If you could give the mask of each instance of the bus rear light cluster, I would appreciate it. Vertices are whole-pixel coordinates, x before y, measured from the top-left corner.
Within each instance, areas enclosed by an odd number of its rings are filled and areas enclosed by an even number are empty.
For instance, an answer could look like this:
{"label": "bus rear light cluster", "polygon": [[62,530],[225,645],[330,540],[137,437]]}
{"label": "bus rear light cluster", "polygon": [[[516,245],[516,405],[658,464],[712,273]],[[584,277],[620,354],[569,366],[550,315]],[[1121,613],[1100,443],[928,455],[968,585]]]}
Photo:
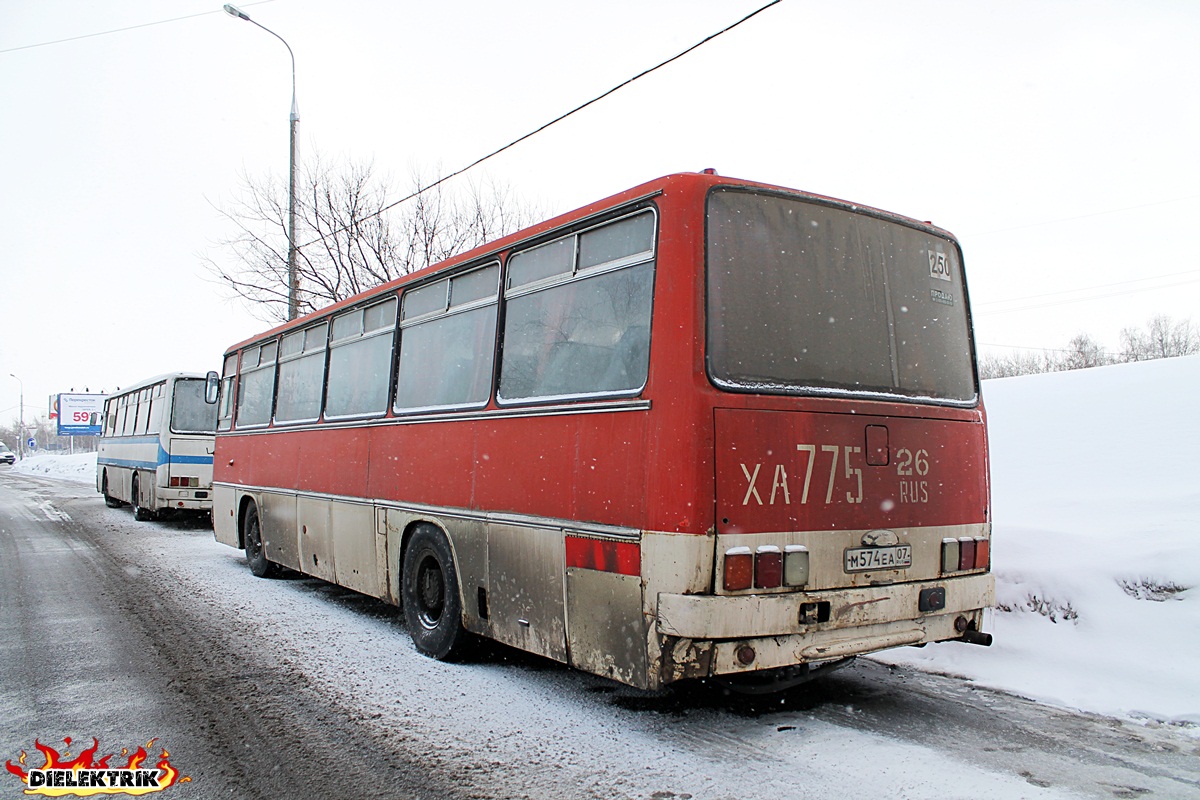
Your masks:
{"label": "bus rear light cluster", "polygon": [[726,551],[724,563],[724,590],[729,591],[740,591],[752,588],[771,589],[783,586],[798,587],[806,585],[809,579],[809,553],[804,545],[787,545],[782,552],[777,545],[761,545],[752,552],[750,547],[734,547]]}
{"label": "bus rear light cluster", "polygon": [[199,479],[196,477],[170,477],[170,486],[173,488],[194,488],[199,486]]}
{"label": "bus rear light cluster", "polygon": [[959,537],[942,539],[942,573],[956,572],[988,568],[990,560],[990,540],[986,538]]}

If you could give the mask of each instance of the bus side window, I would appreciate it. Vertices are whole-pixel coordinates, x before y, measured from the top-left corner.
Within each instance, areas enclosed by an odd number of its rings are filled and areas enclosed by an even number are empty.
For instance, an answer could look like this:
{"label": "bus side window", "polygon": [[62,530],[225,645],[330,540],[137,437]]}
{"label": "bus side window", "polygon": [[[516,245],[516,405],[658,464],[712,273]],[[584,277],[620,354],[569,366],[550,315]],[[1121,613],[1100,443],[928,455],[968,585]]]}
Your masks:
{"label": "bus side window", "polygon": [[126,395],[123,399],[125,404],[122,425],[122,435],[127,436],[133,435],[135,429],[137,410],[137,395]]}
{"label": "bus side window", "polygon": [[151,414],[152,398],[150,389],[146,388],[141,390],[138,395],[139,399],[138,414],[134,433],[137,435],[147,435],[149,428],[149,419]]}
{"label": "bus side window", "polygon": [[650,323],[654,272],[654,214],[648,210],[577,234],[577,267],[554,283],[542,280],[529,285],[520,284],[522,253],[515,254],[510,261],[510,285],[507,294],[499,396],[502,401],[609,394],[632,394],[641,390],[648,376]]}
{"label": "bus side window", "polygon": [[275,417],[276,422],[291,422],[314,421],[320,417],[325,373],[325,356],[329,323],[325,321],[315,326],[288,334],[281,340],[279,354],[279,373]]}
{"label": "bus side window", "polygon": [[117,418],[116,403],[113,399],[105,401],[105,419],[103,436],[111,437],[114,433]]}
{"label": "bus side window", "polygon": [[398,372],[394,410],[398,412],[422,409],[480,406],[486,404],[491,394],[492,367],[494,362],[499,266],[495,263],[408,292],[403,297]]}
{"label": "bus side window", "polygon": [[218,410],[218,430],[228,430],[232,427],[233,407],[233,388],[237,365],[237,353],[227,356],[224,362],[220,387],[220,394]]}
{"label": "bus side window", "polygon": [[163,409],[164,405],[163,398],[165,383],[159,383],[152,387],[150,391],[151,395],[151,406],[148,424],[148,430],[151,432],[159,432],[162,428]]}
{"label": "bus side window", "polygon": [[329,370],[325,398],[325,412],[326,418],[384,414],[387,409],[396,316],[396,297],[384,302],[353,310],[334,318],[330,347]]}
{"label": "bus side window", "polygon": [[275,349],[276,343],[272,341],[263,345],[245,349],[242,357],[236,419],[238,425],[263,425],[269,422],[271,414],[271,405],[274,388],[275,366]]}

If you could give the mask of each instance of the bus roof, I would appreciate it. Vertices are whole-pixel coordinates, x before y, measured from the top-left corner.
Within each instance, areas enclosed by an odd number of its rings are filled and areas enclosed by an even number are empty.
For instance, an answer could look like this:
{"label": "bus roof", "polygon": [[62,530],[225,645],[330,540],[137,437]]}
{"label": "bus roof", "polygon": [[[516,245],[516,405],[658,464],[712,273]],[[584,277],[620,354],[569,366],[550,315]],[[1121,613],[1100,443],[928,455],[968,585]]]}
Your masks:
{"label": "bus roof", "polygon": [[715,186],[744,186],[774,191],[836,205],[855,212],[884,218],[929,231],[946,238],[955,239],[953,235],[927,221],[922,221],[884,210],[827,196],[762,182],[718,175],[714,170],[695,173],[675,173],[660,177],[522,229],[506,236],[395,279],[271,328],[228,347],[225,352],[225,357],[252,343],[270,338],[288,330],[307,325],[373,295],[381,294],[446,270],[497,255],[514,246],[551,233],[562,227],[575,224],[619,206],[664,193],[673,188],[702,191]]}
{"label": "bus roof", "polygon": [[171,372],[161,374],[148,378],[139,381],[126,387],[115,390],[107,395],[106,399],[122,396],[149,386],[172,379],[206,379],[206,373],[188,372]]}

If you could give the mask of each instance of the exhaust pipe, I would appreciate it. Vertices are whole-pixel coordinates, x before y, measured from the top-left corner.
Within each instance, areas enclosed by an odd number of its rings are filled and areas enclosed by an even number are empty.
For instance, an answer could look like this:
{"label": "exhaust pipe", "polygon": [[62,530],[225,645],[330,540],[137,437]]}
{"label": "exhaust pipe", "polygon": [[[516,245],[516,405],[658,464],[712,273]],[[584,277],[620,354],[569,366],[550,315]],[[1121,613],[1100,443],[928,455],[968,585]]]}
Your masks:
{"label": "exhaust pipe", "polygon": [[973,629],[964,630],[960,640],[966,643],[984,646],[991,646],[993,639],[992,634],[980,632]]}

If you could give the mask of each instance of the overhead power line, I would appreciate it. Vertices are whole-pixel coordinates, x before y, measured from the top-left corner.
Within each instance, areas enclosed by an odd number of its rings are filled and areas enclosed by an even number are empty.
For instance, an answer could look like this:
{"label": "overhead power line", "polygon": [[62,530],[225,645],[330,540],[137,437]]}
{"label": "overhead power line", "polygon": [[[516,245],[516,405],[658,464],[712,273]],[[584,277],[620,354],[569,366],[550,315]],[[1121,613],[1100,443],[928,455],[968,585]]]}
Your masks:
{"label": "overhead power line", "polygon": [[[1035,303],[1007,308],[991,309],[983,309],[976,313],[981,316],[1015,312],[1038,309],[1111,298],[1149,291],[1156,291],[1200,282],[1200,277],[1153,286],[1147,286],[1065,299]],[[1072,291],[1087,291],[1086,288]],[[996,302],[1016,302],[1016,300]],[[981,302],[980,306],[989,305]]]}
{"label": "overhead power line", "polygon": [[[222,9],[214,10],[168,19],[151,22],[115,29],[101,31],[60,39],[8,48],[0,50],[0,54],[53,45],[124,32],[201,17],[207,15],[224,13]],[[274,2],[274,0],[260,0],[256,2],[243,3],[242,6],[249,7]]]}
{"label": "overhead power line", "polygon": [[1191,195],[1153,202],[1135,206],[1106,210],[1075,216],[1050,220],[1044,220],[1011,227],[969,234],[970,237],[979,237],[1043,226],[1086,219],[1113,214],[1194,200],[1200,195]]}
{"label": "overhead power line", "polygon": [[[1082,291],[1092,291],[1098,289],[1109,289],[1135,283],[1145,283],[1149,281],[1163,281],[1167,278],[1176,278],[1182,275],[1200,275],[1200,270],[1184,270],[1180,272],[1170,272],[1165,275],[1153,275],[1142,278],[1133,278],[1128,281],[1118,281],[1114,283],[1102,283],[1088,287],[1080,287],[1073,289],[1063,289],[1059,291],[1047,291],[1043,294],[1023,295],[1019,297],[1007,297],[1003,300],[987,300],[983,302],[974,303],[974,307],[979,308],[986,306],[1001,306],[1011,302],[1025,302],[1029,300],[1041,300],[1045,297],[1059,297],[1063,295],[1078,294]],[[1192,283],[1192,279],[1175,283],[1170,283],[1156,287],[1147,287],[1132,291],[1146,291],[1156,289],[1164,289],[1182,283]],[[1075,302],[1079,300],[1090,300],[1092,297],[1076,297],[1076,299],[1063,301],[1067,302]]]}
{"label": "overhead power line", "polygon": [[[766,4],[677,54],[647,69],[540,126],[455,171],[444,176],[424,187],[383,207],[377,211],[363,218],[364,220],[373,218],[426,192],[460,175],[603,99],[645,76],[687,55],[700,47],[746,22],[782,0],[772,0]],[[345,226],[298,246],[302,248],[318,243],[331,236],[349,229],[353,226]]]}

